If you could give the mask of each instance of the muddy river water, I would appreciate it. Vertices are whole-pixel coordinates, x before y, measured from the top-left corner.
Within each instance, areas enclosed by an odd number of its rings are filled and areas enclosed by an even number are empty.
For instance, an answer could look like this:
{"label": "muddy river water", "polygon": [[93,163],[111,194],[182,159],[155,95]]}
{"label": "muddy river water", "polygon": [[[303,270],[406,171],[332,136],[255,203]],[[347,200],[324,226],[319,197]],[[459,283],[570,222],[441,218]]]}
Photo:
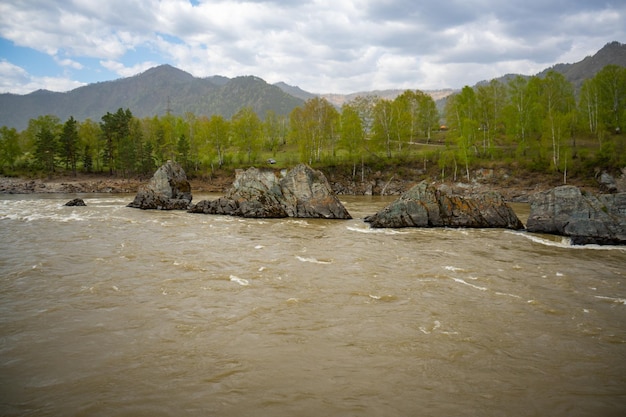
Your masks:
{"label": "muddy river water", "polygon": [[[0,416],[598,416],[626,416],[626,247],[571,247],[563,239],[497,229],[371,229],[362,219],[392,201],[381,197],[341,197],[353,220],[247,219],[176,212],[143,211],[124,207],[133,199],[128,195],[81,195],[88,207],[66,207],[62,204],[77,195],[0,195]],[[524,221],[528,207],[514,206]]]}

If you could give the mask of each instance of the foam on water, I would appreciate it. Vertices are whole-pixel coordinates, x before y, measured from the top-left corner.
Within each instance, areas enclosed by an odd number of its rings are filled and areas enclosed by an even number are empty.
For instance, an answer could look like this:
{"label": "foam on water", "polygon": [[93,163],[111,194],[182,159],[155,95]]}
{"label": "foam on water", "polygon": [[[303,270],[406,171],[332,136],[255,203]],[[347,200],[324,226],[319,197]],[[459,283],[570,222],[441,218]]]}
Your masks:
{"label": "foam on water", "polygon": [[485,287],[484,287],[469,283],[466,281],[460,278],[453,278],[455,277],[452,278],[455,282],[463,284],[482,291],[486,291],[489,289]]}
{"label": "foam on water", "polygon": [[298,255],[296,255],[296,259],[300,260],[301,262],[305,262],[319,264],[331,264],[332,262],[332,260],[321,260],[311,257],[306,258]]}
{"label": "foam on water", "polygon": [[595,298],[596,298],[609,301],[614,303],[626,305],[626,299],[624,298],[620,298],[601,296],[595,296]]}
{"label": "foam on water", "polygon": [[626,251],[626,247],[613,245],[598,245],[594,244],[582,245],[572,245],[570,237],[565,237],[553,236],[555,240],[526,232],[512,231],[507,231],[505,232],[521,236],[535,243],[538,243],[547,246],[569,249],[582,249],[605,250],[613,250]]}
{"label": "foam on water", "polygon": [[234,282],[242,286],[247,286],[249,285],[249,281],[246,279],[240,278],[234,275],[230,275],[230,281],[233,282]]}
{"label": "foam on water", "polygon": [[404,232],[393,229],[378,228],[365,228],[350,226],[345,227],[347,230],[361,233],[372,234],[396,235],[399,234],[407,234],[407,232]]}

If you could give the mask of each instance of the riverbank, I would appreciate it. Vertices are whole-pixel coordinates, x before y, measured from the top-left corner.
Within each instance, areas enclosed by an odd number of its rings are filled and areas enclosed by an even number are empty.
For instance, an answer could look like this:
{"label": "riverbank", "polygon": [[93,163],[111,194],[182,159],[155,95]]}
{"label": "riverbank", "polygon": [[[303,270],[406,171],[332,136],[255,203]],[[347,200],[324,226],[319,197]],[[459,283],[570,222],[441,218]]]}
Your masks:
{"label": "riverbank", "polygon": [[[0,177],[0,194],[67,193],[136,193],[140,185],[148,182],[150,178],[120,178],[102,174],[80,174],[76,176],[60,176],[48,178],[22,178]],[[507,201],[526,202],[531,195],[563,184],[562,177],[558,176],[533,175],[515,176],[492,170],[476,170],[469,181],[444,181],[455,193],[466,194],[489,191],[499,191]],[[399,195],[424,178],[422,174],[412,173],[402,175],[392,172],[377,172],[371,174],[362,181],[336,171],[324,171],[333,190],[339,195]],[[230,188],[234,180],[234,173],[224,173],[208,178],[191,178],[192,192],[224,193]],[[600,193],[604,191],[601,183],[595,179],[584,181],[572,179],[567,184],[575,185],[591,193]],[[626,174],[616,180],[620,191],[626,191]]]}
{"label": "riverbank", "polygon": [[[150,178],[119,178],[106,175],[79,175],[75,177],[59,177],[30,179],[6,177],[0,177],[0,194],[23,194],[46,193],[136,193],[140,185],[148,182]],[[232,183],[233,179],[225,177],[211,180],[191,179],[192,191],[199,192],[221,192],[227,189]]]}

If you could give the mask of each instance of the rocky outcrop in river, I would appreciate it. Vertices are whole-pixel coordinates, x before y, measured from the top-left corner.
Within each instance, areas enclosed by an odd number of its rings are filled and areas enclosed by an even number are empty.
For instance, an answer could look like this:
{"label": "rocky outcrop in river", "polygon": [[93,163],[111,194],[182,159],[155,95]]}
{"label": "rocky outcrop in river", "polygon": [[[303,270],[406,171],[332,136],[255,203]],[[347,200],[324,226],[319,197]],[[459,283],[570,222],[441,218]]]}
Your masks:
{"label": "rocky outcrop in river", "polygon": [[177,163],[172,161],[168,161],[158,169],[148,183],[139,187],[137,194],[134,199],[128,206],[133,208],[148,209],[171,210],[185,210],[189,208],[192,200],[191,186],[182,167]]}
{"label": "rocky outcrop in river", "polygon": [[560,186],[548,191],[537,193],[531,197],[531,209],[527,224],[527,230],[533,232],[554,234],[571,237],[572,244],[626,244],[626,193],[606,194],[597,196],[583,194],[580,189],[574,186]]}
{"label": "rocky outcrop in river", "polygon": [[86,204],[83,199],[79,198],[75,198],[65,203],[65,206],[86,206]]}
{"label": "rocky outcrop in river", "polygon": [[455,227],[524,229],[522,223],[511,208],[499,193],[493,192],[482,193],[469,196],[462,196],[449,193],[444,186],[437,188],[424,182],[422,182],[406,192],[397,200],[374,215],[366,217],[365,221],[370,223],[371,227],[378,228],[425,227]]}
{"label": "rocky outcrop in river", "polygon": [[189,210],[193,213],[216,214],[230,215],[251,218],[277,218],[290,217],[307,218],[350,219],[351,216],[332,191],[324,174],[320,171],[315,170],[304,164],[300,164],[286,173],[283,177],[279,177],[273,170],[252,168],[245,171],[238,172],[232,187],[225,196],[212,201],[205,200],[198,203]]}

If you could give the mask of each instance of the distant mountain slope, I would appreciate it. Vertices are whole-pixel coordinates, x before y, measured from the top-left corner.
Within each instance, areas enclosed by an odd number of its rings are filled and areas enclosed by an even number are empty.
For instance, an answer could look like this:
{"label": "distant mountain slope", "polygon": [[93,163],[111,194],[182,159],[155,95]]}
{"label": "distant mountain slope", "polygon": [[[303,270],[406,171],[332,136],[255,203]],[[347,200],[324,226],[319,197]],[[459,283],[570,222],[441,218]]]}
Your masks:
{"label": "distant mountain slope", "polygon": [[305,91],[298,87],[289,85],[283,82],[279,82],[274,84],[276,86],[280,88],[280,89],[288,94],[306,101],[307,100],[317,97],[319,95]]}
{"label": "distant mountain slope", "polygon": [[[92,84],[62,93],[40,90],[26,95],[0,94],[0,126],[14,127],[19,130],[26,129],[29,120],[48,114],[56,115],[63,122],[71,116],[80,121],[90,118],[98,123],[106,112],[114,112],[119,108],[129,108],[135,116],[142,118],[165,114],[168,110],[174,114],[180,115],[189,112],[199,115],[219,114],[229,118],[242,107],[250,105],[261,118],[270,110],[285,115],[308,99],[320,96],[339,107],[344,103],[358,96],[372,95],[392,100],[405,89],[367,91],[349,94],[315,94],[281,82],[271,85],[256,76],[229,78],[218,75],[201,79],[169,65],[161,65],[132,77]],[[572,64],[558,64],[536,75],[542,76],[551,69],[560,72],[578,88],[584,80],[592,77],[608,64],[626,66],[626,44],[611,41],[594,55]],[[451,89],[424,91],[433,97],[441,111],[447,97],[456,91]],[[508,74],[496,79],[504,82],[517,75]]]}
{"label": "distant mountain slope", "polygon": [[[393,100],[398,96],[405,92],[408,89],[390,89],[386,90],[377,90],[360,92],[348,94],[321,94],[321,96],[327,99],[331,103],[338,107],[360,96],[372,96],[388,100]],[[444,98],[454,93],[457,90],[449,89],[443,89],[441,90],[426,90],[422,92],[430,95],[436,101]]]}
{"label": "distant mountain slope", "polygon": [[611,64],[626,67],[626,44],[622,44],[618,42],[611,42],[605,46],[592,56],[588,56],[581,61],[573,64],[558,64],[539,73],[538,76],[544,76],[549,70],[553,70],[563,74],[567,80],[571,82],[577,87],[581,86],[584,80],[594,76],[607,65]]}
{"label": "distant mountain slope", "polygon": [[[588,56],[581,61],[575,63],[565,64],[557,64],[542,71],[536,75],[543,78],[551,69],[564,75],[567,80],[573,84],[577,90],[586,79],[592,78],[607,65],[611,64],[626,67],[626,45],[619,42],[612,42],[607,44],[592,56]],[[495,79],[506,84],[512,78],[520,74],[508,74]],[[488,81],[480,81],[477,85],[488,83]]]}
{"label": "distant mountain slope", "polygon": [[219,76],[199,78],[169,65],[163,65],[148,70],[138,75],[113,81],[92,84],[62,93],[40,90],[26,95],[0,94],[0,126],[7,126],[22,130],[26,128],[29,120],[48,114],[57,115],[63,122],[71,116],[80,121],[90,118],[98,122],[106,112],[114,112],[119,108],[129,108],[135,116],[142,118],[165,114],[168,110],[173,114],[181,115],[188,111],[198,115],[207,115],[220,114],[228,119],[244,106],[251,106],[260,117],[264,117],[268,110],[272,110],[278,114],[288,115],[292,109],[302,104],[303,100],[285,93],[279,88],[269,84],[257,77],[250,76],[238,77],[231,79]]}

